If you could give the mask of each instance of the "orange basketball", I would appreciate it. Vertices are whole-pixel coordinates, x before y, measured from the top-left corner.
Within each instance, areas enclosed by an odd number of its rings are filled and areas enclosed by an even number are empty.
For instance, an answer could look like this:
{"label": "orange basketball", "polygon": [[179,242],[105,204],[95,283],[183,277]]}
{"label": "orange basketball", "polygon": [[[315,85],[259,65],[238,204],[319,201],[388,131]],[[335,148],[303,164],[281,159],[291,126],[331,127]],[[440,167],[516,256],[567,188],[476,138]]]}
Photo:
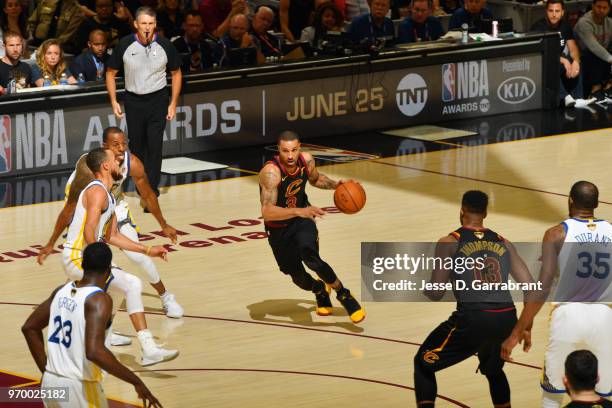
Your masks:
{"label": "orange basketball", "polygon": [[362,186],[355,182],[347,182],[345,183],[339,184],[335,190],[334,197],[334,202],[337,208],[342,212],[346,214],[352,214],[356,213],[362,209],[366,202],[366,194]]}

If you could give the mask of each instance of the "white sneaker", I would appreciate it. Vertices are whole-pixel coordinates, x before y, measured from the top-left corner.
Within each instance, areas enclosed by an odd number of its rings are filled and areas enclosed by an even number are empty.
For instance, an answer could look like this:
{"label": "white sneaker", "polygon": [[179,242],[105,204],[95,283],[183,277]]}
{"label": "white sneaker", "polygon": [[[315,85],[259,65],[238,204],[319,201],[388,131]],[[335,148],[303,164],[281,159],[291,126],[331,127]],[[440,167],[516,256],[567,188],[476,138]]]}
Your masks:
{"label": "white sneaker", "polygon": [[156,345],[141,349],[142,355],[140,366],[148,366],[156,364],[162,362],[171,360],[175,358],[179,355],[179,350],[168,350],[160,347]]}
{"label": "white sneaker", "polygon": [[584,108],[593,103],[598,99],[594,98],[590,98],[592,99],[576,99],[575,102],[575,107],[578,108]]}
{"label": "white sneaker", "polygon": [[124,346],[129,345],[133,342],[132,341],[129,337],[118,334],[119,333],[112,332],[110,336],[110,342],[111,346]]}
{"label": "white sneaker", "polygon": [[566,107],[572,107],[576,105],[576,101],[572,96],[568,94],[564,99],[565,108]]}
{"label": "white sneaker", "polygon": [[182,307],[178,303],[175,298],[175,297],[172,293],[168,293],[161,297],[163,309],[167,317],[174,318],[180,318],[184,316],[184,311]]}

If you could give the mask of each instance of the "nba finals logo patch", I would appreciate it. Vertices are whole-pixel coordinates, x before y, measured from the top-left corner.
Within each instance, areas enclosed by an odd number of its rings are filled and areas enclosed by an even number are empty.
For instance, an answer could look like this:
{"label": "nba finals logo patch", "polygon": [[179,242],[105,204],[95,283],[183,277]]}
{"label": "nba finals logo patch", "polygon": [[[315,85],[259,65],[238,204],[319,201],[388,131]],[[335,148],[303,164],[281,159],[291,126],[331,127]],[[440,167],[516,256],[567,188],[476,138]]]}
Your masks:
{"label": "nba finals logo patch", "polygon": [[449,63],[442,66],[442,100],[445,102],[450,102],[455,100],[456,96],[456,85],[455,87],[456,79],[456,63]]}
{"label": "nba finals logo patch", "polygon": [[588,229],[592,231],[595,231],[597,229],[597,225],[593,223],[589,223],[587,226]]}
{"label": "nba finals logo patch", "polygon": [[479,231],[475,232],[474,231],[474,235],[477,237],[475,238],[482,239],[484,237],[484,233]]}
{"label": "nba finals logo patch", "polygon": [[10,116],[6,115],[2,115],[0,118],[0,173],[7,173],[12,170],[11,161],[11,123]]}

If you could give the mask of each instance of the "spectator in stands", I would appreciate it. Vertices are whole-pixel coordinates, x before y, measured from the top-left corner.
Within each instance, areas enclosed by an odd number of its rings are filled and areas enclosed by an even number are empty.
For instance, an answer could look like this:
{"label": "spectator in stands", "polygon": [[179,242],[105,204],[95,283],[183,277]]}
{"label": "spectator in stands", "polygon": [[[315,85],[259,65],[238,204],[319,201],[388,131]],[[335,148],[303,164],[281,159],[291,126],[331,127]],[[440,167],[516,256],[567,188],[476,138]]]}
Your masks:
{"label": "spectator in stands", "polygon": [[148,7],[156,9],[158,4],[158,0],[123,0],[123,4],[126,6],[129,11],[131,16],[135,16],[138,9],[142,7]]}
{"label": "spectator in stands", "polygon": [[169,39],[182,36],[184,34],[183,29],[183,24],[185,19],[185,15],[180,0],[159,0],[157,10],[158,30],[161,30],[164,36]]}
{"label": "spectator in stands", "polygon": [[266,6],[261,6],[253,16],[251,34],[257,41],[255,42],[260,46],[259,51],[264,57],[273,56],[280,56],[282,53],[281,45],[276,37],[269,35],[268,31],[271,27],[274,21],[275,15],[273,10]]}
{"label": "spectator in stands", "polygon": [[[317,9],[322,5],[326,3],[330,3],[330,2],[334,3],[340,12],[342,17],[343,21],[346,20],[346,0],[314,0],[314,10],[312,16],[312,21],[314,21],[314,15]],[[404,0],[399,0],[402,1],[406,1]]]}
{"label": "spectator in stands", "polygon": [[403,20],[399,27],[398,42],[403,43],[409,43],[423,41],[433,41],[439,39],[444,33],[443,27],[438,18],[432,16],[433,6],[432,0],[412,0],[410,8],[410,15]]}
{"label": "spectator in stands", "polygon": [[20,33],[23,38],[27,39],[29,38],[29,34],[27,26],[27,17],[19,0],[5,0],[3,6],[0,10],[0,58],[4,56],[4,48],[2,39],[4,31],[5,32],[11,31]]}
{"label": "spectator in stands", "polygon": [[88,44],[88,49],[75,58],[70,65],[70,70],[75,77],[78,78],[81,73],[86,82],[101,81],[105,79],[106,66],[109,56],[107,53],[107,37],[105,32],[99,29],[95,29],[90,34]]}
{"label": "spectator in stands", "polygon": [[78,83],[66,65],[64,59],[64,53],[58,39],[48,39],[43,42],[37,50],[36,57],[37,64],[33,68],[33,81],[38,88],[44,86],[45,77],[48,77],[52,85],[59,85],[63,73],[65,74],[69,84]]}
{"label": "spectator in stands", "polygon": [[580,41],[584,79],[586,88],[590,93],[590,97],[594,97],[600,100],[607,98],[612,99],[612,84],[610,75],[612,60],[612,18],[608,17],[610,10],[610,0],[593,0],[592,10],[583,15],[575,26],[575,31]]}
{"label": "spectator in stands", "polygon": [[3,39],[6,49],[6,55],[0,59],[0,94],[5,93],[10,80],[15,79],[17,89],[22,89],[30,87],[33,83],[32,78],[32,71],[29,65],[19,60],[21,59],[24,45],[24,40],[19,32],[9,31],[3,33]]}
{"label": "spectator in stands", "polygon": [[204,37],[204,28],[201,15],[197,10],[189,10],[186,14],[183,26],[184,32],[184,36],[175,39],[173,43],[182,58],[182,70],[184,74],[202,71],[213,66],[212,55],[212,51],[210,46]]}
{"label": "spectator in stands", "polygon": [[249,32],[249,22],[245,15],[241,14],[237,14],[231,18],[228,32],[219,41],[215,53],[216,60],[220,66],[228,66],[229,62],[228,57],[230,49],[243,48],[255,46],[255,41]]}
{"label": "spectator in stands", "polygon": [[96,15],[93,17],[89,17],[81,23],[75,35],[74,43],[75,55],[87,49],[90,38],[90,33],[97,29],[102,30],[107,36],[107,44],[108,48],[114,48],[117,44],[120,38],[128,34],[132,31],[128,22],[117,17],[113,12],[113,0],[96,0],[95,5]]}
{"label": "spectator in stands", "polygon": [[[531,27],[531,31],[540,32],[559,32],[561,37],[560,44],[561,51],[560,58],[560,97],[563,105],[567,107],[577,106],[578,107],[584,107],[588,104],[583,98],[582,80],[580,60],[580,52],[572,30],[564,17],[565,8],[563,0],[547,0],[545,18],[538,21]],[[592,103],[595,100],[588,100]]]}
{"label": "spectator in stands", "polygon": [[280,27],[282,32],[288,41],[293,42],[300,38],[302,30],[308,26],[311,25],[315,8],[315,0],[280,0],[280,8],[279,12],[280,22]]}
{"label": "spectator in stands", "polygon": [[572,401],[564,408],[612,408],[612,402],[604,399],[595,392],[595,387],[599,379],[598,372],[598,361],[595,355],[591,352],[587,350],[576,350],[569,354],[565,361],[565,374],[563,378],[563,382]]}
{"label": "spectator in stands", "polygon": [[201,15],[204,26],[204,32],[208,33],[217,38],[221,38],[227,32],[230,25],[230,21],[232,17],[238,14],[247,14],[248,10],[247,5],[245,0],[203,0],[199,7],[199,11]]}
{"label": "spectator in stands", "polygon": [[493,15],[489,9],[485,7],[486,0],[465,0],[464,6],[456,10],[453,14],[449,22],[449,30],[460,29],[463,24],[467,24],[469,28],[479,27],[481,21],[487,19],[492,19]]}
{"label": "spectator in stands", "polygon": [[395,38],[395,28],[392,20],[386,17],[390,7],[390,0],[371,0],[369,3],[371,12],[364,14],[353,19],[347,30],[352,36],[353,42],[357,44],[366,42],[371,44],[380,38]]}
{"label": "spectator in stands", "polygon": [[370,11],[368,1],[366,0],[345,0],[346,8],[346,19],[351,22],[354,18],[367,13]]}
{"label": "spectator in stands", "polygon": [[81,11],[80,4],[75,0],[41,0],[33,12],[28,21],[30,30],[33,36],[32,45],[38,45],[47,39],[55,39],[66,52],[74,52],[74,47],[73,38],[84,17]]}
{"label": "spectator in stands", "polygon": [[433,16],[441,16],[449,14],[453,14],[456,11],[462,6],[463,2],[462,0],[433,0]]}
{"label": "spectator in stands", "polygon": [[318,7],[315,14],[313,25],[305,28],[302,32],[300,39],[302,41],[307,41],[316,48],[320,48],[320,44],[325,35],[328,31],[343,31],[344,22],[340,12],[334,3],[328,2]]}

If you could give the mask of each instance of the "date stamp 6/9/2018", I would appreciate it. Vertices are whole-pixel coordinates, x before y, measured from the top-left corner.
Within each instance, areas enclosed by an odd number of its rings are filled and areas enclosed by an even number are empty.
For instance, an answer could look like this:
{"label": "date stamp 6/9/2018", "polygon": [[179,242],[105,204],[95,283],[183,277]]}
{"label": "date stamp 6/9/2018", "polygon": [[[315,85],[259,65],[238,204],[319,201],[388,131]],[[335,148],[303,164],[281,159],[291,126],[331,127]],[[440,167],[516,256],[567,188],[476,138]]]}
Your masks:
{"label": "date stamp 6/9/2018", "polygon": [[16,388],[4,387],[0,387],[0,403],[9,403],[40,402],[44,401],[69,402],[69,392],[67,387],[48,387],[44,388],[40,387],[20,387]]}

